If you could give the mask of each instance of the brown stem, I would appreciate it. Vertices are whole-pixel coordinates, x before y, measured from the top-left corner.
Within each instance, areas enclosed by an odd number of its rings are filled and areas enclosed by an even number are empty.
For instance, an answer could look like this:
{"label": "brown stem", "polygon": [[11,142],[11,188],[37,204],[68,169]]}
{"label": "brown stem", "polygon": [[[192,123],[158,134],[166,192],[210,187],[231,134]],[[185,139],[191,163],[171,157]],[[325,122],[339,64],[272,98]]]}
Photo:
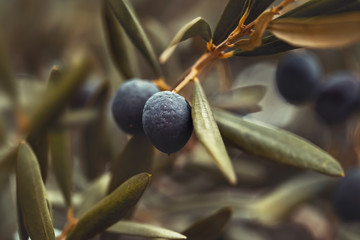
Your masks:
{"label": "brown stem", "polygon": [[68,221],[61,234],[57,239],[58,240],[65,240],[67,235],[76,225],[78,221],[74,216],[72,208],[69,208],[67,214]]}
{"label": "brown stem", "polygon": [[[253,29],[257,22],[257,19],[254,20],[246,26],[242,24],[246,19],[247,15],[245,14],[241,19],[238,26],[234,29],[232,33],[229,34],[228,38],[218,45],[214,46],[211,42],[207,44],[208,52],[204,54],[195,62],[190,71],[184,78],[173,90],[173,92],[177,93],[183,88],[199,74],[204,68],[206,66],[215,60],[219,58],[227,58],[233,56],[233,52],[225,52],[230,49],[232,45],[242,37],[248,35],[252,33]],[[269,11],[271,11],[277,14],[281,10],[287,5],[297,0],[283,0],[278,6],[274,7]]]}

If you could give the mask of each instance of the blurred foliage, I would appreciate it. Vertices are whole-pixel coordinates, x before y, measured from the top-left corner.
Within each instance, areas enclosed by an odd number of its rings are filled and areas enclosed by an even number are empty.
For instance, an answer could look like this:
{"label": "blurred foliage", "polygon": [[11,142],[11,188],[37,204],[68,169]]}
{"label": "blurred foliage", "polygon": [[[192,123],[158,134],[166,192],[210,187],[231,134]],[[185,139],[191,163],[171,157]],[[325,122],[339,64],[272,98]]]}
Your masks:
{"label": "blurred foliage", "polygon": [[[264,32],[258,40],[262,45],[252,51],[245,51],[238,42],[251,40],[252,34],[224,47],[215,57],[211,55],[237,26],[248,8],[249,14],[243,24],[256,24],[259,14],[283,1],[263,0],[196,1],[140,0],[33,1],[16,0],[0,2],[0,213],[0,239],[55,239],[55,233],[62,232],[58,239],[116,239],[151,238],[174,239],[216,239],[228,240],[251,239],[277,240],[288,239],[360,239],[358,223],[350,224],[339,219],[331,207],[334,184],[346,169],[359,164],[358,115],[341,126],[329,127],[319,122],[309,110],[311,106],[292,107],[280,101],[273,84],[275,64],[284,52],[301,47],[311,47],[322,61],[325,69],[348,69],[360,75],[359,19],[360,3],[355,0],[300,0],[280,10],[279,15],[260,26]],[[190,74],[200,80],[194,82],[191,77],[180,93],[192,103],[192,115],[195,132],[186,146],[179,152],[168,156],[156,150],[144,135],[128,136],[116,127],[109,106],[114,92],[122,82],[132,77],[153,80],[164,89],[175,87]],[[265,73],[260,80],[257,70],[252,70],[252,66],[260,66]],[[314,41],[308,39],[309,34],[319,37]],[[200,62],[208,56],[214,57],[208,62]],[[317,49],[324,46],[338,49]]]}

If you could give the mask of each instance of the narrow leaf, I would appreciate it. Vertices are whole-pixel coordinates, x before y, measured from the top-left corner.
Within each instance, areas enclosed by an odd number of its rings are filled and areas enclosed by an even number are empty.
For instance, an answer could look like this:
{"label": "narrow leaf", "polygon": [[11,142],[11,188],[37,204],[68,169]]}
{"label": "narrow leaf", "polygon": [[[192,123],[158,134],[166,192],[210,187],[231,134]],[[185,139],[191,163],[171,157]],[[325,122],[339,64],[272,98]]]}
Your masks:
{"label": "narrow leaf", "polygon": [[284,18],[277,20],[271,22],[268,28],[276,37],[288,43],[298,47],[319,48],[330,48],[341,47],[360,41],[360,31],[353,31],[360,26],[360,13],[350,13],[346,14],[336,15],[309,19],[297,18]]}
{"label": "narrow leaf", "polygon": [[321,191],[328,187],[332,180],[330,177],[315,173],[306,173],[299,176],[297,176],[285,183],[281,185],[271,192],[266,195],[255,201],[253,206],[255,211],[255,219],[263,223],[274,223],[279,221],[285,217],[297,206],[301,203],[309,199],[317,194]]}
{"label": "narrow leaf", "polygon": [[29,236],[26,230],[23,217],[22,214],[19,202],[17,199],[17,215],[18,229],[18,233],[20,240],[28,240]]}
{"label": "narrow leaf", "polygon": [[360,10],[360,2],[356,0],[311,0],[294,9],[280,16],[278,19],[282,18],[295,17],[312,17],[329,15],[347,12]]}
{"label": "narrow leaf", "polygon": [[211,99],[211,106],[219,108],[233,112],[242,114],[257,111],[258,111],[262,108],[258,104],[263,98],[266,92],[266,87],[262,85],[253,85],[249,86],[245,86],[233,88],[229,91],[218,94],[215,99]]}
{"label": "narrow leaf", "polygon": [[267,158],[278,162],[316,171],[326,174],[336,176],[343,176],[344,174],[342,167],[333,157],[313,144],[298,136],[289,132],[273,127],[269,127],[262,123],[243,119],[234,115],[218,109],[213,109],[218,125],[223,137],[224,137],[239,147],[253,154]]}
{"label": "narrow leaf", "polygon": [[147,36],[138,19],[129,1],[125,0],[108,0],[108,2],[120,24],[121,24],[127,34],[132,41],[134,45],[138,48],[150,65],[154,71],[157,77],[161,77],[161,70],[154,51]]}
{"label": "narrow leaf", "polygon": [[53,170],[58,184],[63,195],[66,203],[67,207],[71,207],[72,205],[71,201],[72,179],[72,159],[71,140],[70,131],[67,129],[53,129],[49,134],[49,138],[51,153],[51,158]]}
{"label": "narrow leaf", "polygon": [[226,225],[230,220],[232,215],[233,210],[229,207],[226,207],[219,210],[215,213],[197,222],[184,231],[183,233],[187,238],[189,240],[201,240],[205,239],[210,240],[215,240],[220,236],[224,229]]}
{"label": "narrow leaf", "polygon": [[142,173],[134,176],[125,182],[110,194],[99,202],[80,219],[74,229],[69,234],[67,237],[68,240],[86,240],[105,230],[125,216],[134,206],[140,198],[148,185],[150,181],[150,175],[146,173]]}
{"label": "narrow leaf", "polygon": [[27,234],[34,240],[43,240],[55,239],[54,230],[51,217],[47,205],[45,195],[46,195],[37,159],[29,145],[26,143],[21,143],[17,158],[16,176],[17,186],[17,197],[20,207],[23,220]]}
{"label": "narrow leaf", "polygon": [[280,40],[273,35],[270,35],[263,38],[261,46],[251,51],[245,51],[240,49],[236,50],[234,55],[239,56],[245,56],[243,57],[250,56],[257,56],[270,55],[279,53],[291,50],[295,48],[297,48],[285,42]]}
{"label": "narrow leaf", "polygon": [[110,227],[106,230],[106,231],[119,234],[139,237],[150,238],[175,239],[187,239],[187,237],[179,233],[163,228],[147,224],[121,220]]}
{"label": "narrow leaf", "polygon": [[132,137],[125,147],[121,153],[119,157],[113,165],[111,169],[112,169],[112,176],[108,192],[111,192],[128,179],[133,176],[142,172],[150,172],[151,167],[154,156],[154,149],[151,143],[148,139],[144,134],[140,134]]}
{"label": "narrow leaf", "polygon": [[236,184],[236,176],[233,167],[232,163],[229,157],[213,115],[209,104],[206,98],[205,94],[199,81],[195,81],[195,86],[193,98],[192,103],[192,116],[194,128],[196,134],[200,141],[208,151],[215,161],[221,171],[231,184]]}
{"label": "narrow leaf", "polygon": [[164,51],[159,58],[161,63],[165,63],[169,58],[175,50],[178,44],[181,42],[185,40],[193,37],[199,35],[207,42],[210,42],[211,38],[211,30],[209,25],[203,18],[199,17],[197,17],[183,26],[177,33],[170,43],[169,45]]}
{"label": "narrow leaf", "polygon": [[110,85],[107,81],[103,83],[94,91],[92,95],[85,104],[86,109],[95,108],[97,112],[96,119],[86,124],[82,130],[80,137],[81,139],[80,145],[81,149],[81,158],[85,172],[86,176],[91,180],[97,177],[103,172],[104,166],[111,158],[109,155],[110,151],[108,141],[110,141],[107,136],[106,121],[107,116],[106,113],[106,107],[108,102],[110,89]]}
{"label": "narrow leaf", "polygon": [[82,84],[85,80],[91,65],[91,63],[88,55],[83,54],[77,55],[77,57],[70,68],[64,74],[58,82],[58,83],[48,90],[46,95],[44,99],[32,116],[30,120],[30,125],[27,130],[31,133],[31,132],[35,132],[40,128],[42,128],[47,125],[56,120],[57,117],[66,106],[69,101],[76,91]]}
{"label": "narrow leaf", "polygon": [[213,35],[213,43],[217,45],[219,44],[226,39],[229,34],[235,29],[243,13],[245,12],[247,0],[229,0],[218,22]]}
{"label": "narrow leaf", "polygon": [[102,16],[103,24],[110,54],[115,65],[120,73],[124,75],[124,77],[128,79],[133,78],[134,74],[130,64],[129,52],[125,40],[125,33],[116,19],[113,12],[110,8],[108,4],[104,0],[102,8]]}
{"label": "narrow leaf", "polygon": [[250,5],[250,13],[245,23],[246,24],[250,23],[275,1],[273,0],[229,0],[215,29],[213,37],[213,44],[219,44],[226,39],[229,34],[235,29],[238,24],[241,17],[245,11],[246,7]]}

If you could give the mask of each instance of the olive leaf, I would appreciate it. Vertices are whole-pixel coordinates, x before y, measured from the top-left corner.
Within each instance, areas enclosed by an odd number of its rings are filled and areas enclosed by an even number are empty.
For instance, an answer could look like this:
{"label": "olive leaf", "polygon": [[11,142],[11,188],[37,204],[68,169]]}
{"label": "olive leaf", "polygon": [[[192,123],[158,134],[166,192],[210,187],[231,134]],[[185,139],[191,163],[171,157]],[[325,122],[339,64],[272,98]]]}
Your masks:
{"label": "olive leaf", "polygon": [[14,101],[16,101],[17,96],[17,92],[15,79],[13,71],[10,63],[9,52],[8,54],[7,49],[5,46],[5,41],[4,41],[2,33],[0,31],[0,86],[4,89],[6,94]]}
{"label": "olive leaf", "polygon": [[54,230],[51,217],[48,208],[45,195],[46,195],[45,188],[41,176],[39,165],[35,155],[30,146],[26,143],[21,143],[18,152],[16,168],[16,176],[17,196],[25,229],[30,238],[34,240],[43,240],[55,239]]}
{"label": "olive leaf", "polygon": [[57,182],[64,197],[67,208],[72,206],[71,198],[72,186],[72,161],[71,138],[70,132],[68,129],[64,129],[58,128],[60,129],[54,129],[50,131],[49,136],[51,159],[53,169]]}
{"label": "olive leaf", "polygon": [[249,23],[254,20],[268,7],[275,1],[273,0],[229,0],[218,22],[213,35],[213,43],[217,45],[224,41],[231,32],[235,29],[238,24],[240,19],[248,6],[250,8],[250,12],[245,23]]}
{"label": "olive leaf", "polygon": [[297,48],[296,47],[280,40],[273,35],[268,35],[270,36],[267,36],[262,39],[262,43],[260,47],[258,47],[251,51],[246,51],[239,49],[235,50],[234,55],[239,56],[245,56],[243,57],[250,56],[257,56],[270,55],[279,53],[291,50],[295,48]]}
{"label": "olive leaf", "polygon": [[113,61],[119,72],[123,74],[126,79],[131,79],[134,75],[133,69],[131,68],[131,64],[129,64],[130,60],[130,53],[129,53],[125,37],[125,33],[116,19],[113,12],[110,8],[106,1],[103,1],[102,6],[102,17],[104,29],[107,41],[110,54]]}
{"label": "olive leaf", "polygon": [[331,182],[335,180],[330,177],[312,172],[297,176],[281,185],[266,195],[261,197],[253,203],[252,209],[254,216],[254,220],[269,224],[277,222],[285,217],[297,206],[301,203],[309,199],[328,187]]}
{"label": "olive leaf", "polygon": [[[323,17],[318,17],[309,19],[301,18],[284,18],[273,21],[269,24],[268,29],[278,38],[290,44],[298,47],[319,48],[327,48],[342,47],[360,41],[360,32],[353,30],[360,26],[360,13],[346,13],[348,14],[335,15]],[[333,30],[336,29],[336,32]]]}
{"label": "olive leaf", "polygon": [[215,161],[217,165],[223,174],[228,180],[232,184],[236,184],[236,177],[230,157],[229,157],[222,139],[220,133],[209,104],[206,98],[205,94],[199,81],[196,80],[192,103],[192,116],[194,128],[196,135],[204,146],[208,151]]}
{"label": "olive leaf", "polygon": [[329,175],[338,176],[343,176],[344,174],[342,167],[333,157],[313,144],[298,136],[287,131],[268,126],[261,122],[246,120],[222,110],[217,109],[213,109],[214,114],[220,130],[223,137],[227,139],[239,147],[253,154],[267,158],[281,163],[312,170]]}
{"label": "olive leaf", "polygon": [[230,207],[224,207],[213,214],[205,218],[198,221],[184,231],[183,230],[183,234],[187,237],[188,240],[203,240],[201,239],[213,240],[217,239],[223,231],[226,225],[230,220],[232,215],[233,209]]}
{"label": "olive leaf", "polygon": [[134,175],[143,172],[150,172],[151,167],[154,156],[154,149],[151,143],[148,139],[144,134],[140,134],[132,137],[120,154],[119,158],[116,160],[111,169],[112,171],[112,175],[108,190],[108,192],[111,192],[129,178]]}
{"label": "olive leaf", "polygon": [[110,141],[107,136],[106,113],[106,105],[108,101],[110,93],[110,85],[108,81],[106,81],[99,85],[92,95],[85,104],[85,109],[95,109],[97,112],[96,117],[93,121],[86,123],[80,134],[81,159],[84,167],[86,176],[90,179],[94,179],[100,174],[104,164],[110,159],[109,155],[108,155],[110,151],[108,141]]}
{"label": "olive leaf", "polygon": [[329,15],[347,12],[360,10],[360,2],[356,0],[311,0],[294,9],[278,17],[278,19],[292,17],[312,17]]}
{"label": "olive leaf", "polygon": [[265,95],[266,91],[266,87],[262,85],[252,85],[250,86],[243,86],[230,89],[230,91],[219,93],[215,98],[211,98],[211,106],[214,107],[221,108],[221,109],[236,113],[246,113],[251,112],[258,111],[262,108],[258,105]]}
{"label": "olive leaf", "polygon": [[66,71],[58,82],[58,84],[54,84],[46,93],[44,99],[34,112],[30,119],[30,124],[28,127],[27,132],[30,133],[35,132],[41,128],[48,125],[56,120],[56,119],[75,93],[85,80],[89,70],[90,70],[91,63],[88,54],[81,53],[76,56],[73,63],[67,71]]}
{"label": "olive leaf", "polygon": [[17,199],[17,216],[18,228],[18,232],[20,240],[28,240],[29,238],[29,236],[26,230],[23,217],[22,214],[19,202]]}
{"label": "olive leaf", "polygon": [[209,25],[203,18],[199,17],[197,17],[186,24],[179,30],[168,46],[159,57],[161,63],[165,63],[168,60],[175,50],[178,44],[183,41],[193,37],[197,35],[200,35],[206,42],[210,42],[211,38],[211,30]]}
{"label": "olive leaf", "polygon": [[116,17],[119,22],[132,41],[134,45],[138,48],[150,65],[154,71],[155,75],[158,77],[162,76],[161,70],[154,51],[147,36],[136,15],[129,1],[125,0],[107,0]]}
{"label": "olive leaf", "polygon": [[236,28],[241,17],[245,11],[248,0],[229,0],[225,8],[224,9],[213,34],[213,43],[217,45],[219,44],[226,39],[229,34]]}
{"label": "olive leaf", "polygon": [[172,239],[187,239],[187,237],[177,232],[167,229],[147,224],[121,220],[110,227],[105,231],[119,234],[139,237],[150,238]]}
{"label": "olive leaf", "polygon": [[85,240],[105,230],[125,216],[133,208],[144,192],[150,181],[150,175],[146,173],[141,173],[129,179],[112,192],[112,193],[101,200],[80,219],[74,229],[69,234],[67,237],[68,240]]}
{"label": "olive leaf", "polygon": [[[336,14],[340,13],[360,10],[360,2],[353,0],[311,0],[298,7],[282,15],[275,19],[275,21],[279,20],[283,18],[287,18],[292,17],[292,18],[305,17],[316,17]],[[239,56],[259,56],[275,54],[290,50],[296,48],[296,46],[292,45],[277,38],[271,34],[262,39],[262,45],[252,51],[236,50],[235,51],[234,55]]]}

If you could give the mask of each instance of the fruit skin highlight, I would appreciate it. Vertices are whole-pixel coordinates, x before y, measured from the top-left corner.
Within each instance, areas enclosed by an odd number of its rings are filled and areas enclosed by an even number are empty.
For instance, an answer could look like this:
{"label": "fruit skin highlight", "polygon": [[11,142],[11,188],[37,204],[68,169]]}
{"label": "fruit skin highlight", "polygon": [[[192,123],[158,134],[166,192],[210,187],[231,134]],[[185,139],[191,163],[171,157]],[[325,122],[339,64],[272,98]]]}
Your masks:
{"label": "fruit skin highlight", "polygon": [[155,94],[149,98],[144,107],[143,114],[143,122],[144,132],[155,147],[161,151],[170,154],[179,151],[188,141],[191,136],[193,129],[193,125],[191,115],[191,107],[184,97],[176,93],[168,91],[163,91]]}
{"label": "fruit skin highlight", "polygon": [[344,221],[350,222],[355,221],[360,221],[360,167],[355,167],[348,171],[347,170],[345,177],[339,181],[335,189],[334,193],[333,206],[338,216]]}
{"label": "fruit skin highlight", "polygon": [[131,79],[120,86],[117,91],[113,99],[111,108],[114,119],[118,126],[125,132],[129,134],[136,134],[143,133],[142,118],[142,114],[145,103],[153,94],[159,92],[159,88],[151,82],[145,80],[139,79]]}
{"label": "fruit skin highlight", "polygon": [[330,124],[336,124],[341,123],[347,120],[356,110],[359,106],[360,98],[360,85],[358,81],[355,76],[348,72],[343,71],[334,73],[328,77],[327,81],[328,83],[323,89],[320,93],[316,101],[315,106],[315,110],[319,116],[325,123]]}
{"label": "fruit skin highlight", "polygon": [[283,98],[288,102],[292,104],[302,104],[308,101],[313,99],[316,95],[321,85],[320,80],[322,76],[322,69],[318,61],[314,55],[309,53],[290,53],[285,56],[279,61],[276,72],[276,76],[275,80],[278,91]]}

